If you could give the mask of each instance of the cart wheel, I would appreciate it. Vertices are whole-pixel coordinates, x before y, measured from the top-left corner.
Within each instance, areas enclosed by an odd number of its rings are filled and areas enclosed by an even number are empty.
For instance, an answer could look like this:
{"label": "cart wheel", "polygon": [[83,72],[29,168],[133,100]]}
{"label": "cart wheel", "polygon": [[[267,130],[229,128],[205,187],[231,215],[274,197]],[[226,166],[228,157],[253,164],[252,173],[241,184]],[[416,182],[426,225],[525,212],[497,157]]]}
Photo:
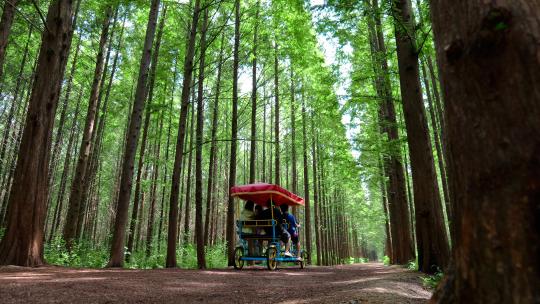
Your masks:
{"label": "cart wheel", "polygon": [[303,269],[306,267],[307,263],[307,253],[303,251],[300,256],[301,258],[300,264],[300,268]]}
{"label": "cart wheel", "polygon": [[234,258],[234,267],[236,270],[240,270],[243,268],[244,264],[244,261],[240,259],[244,254],[244,248],[242,247],[238,247],[235,249]]}
{"label": "cart wheel", "polygon": [[275,259],[277,256],[277,250],[275,246],[272,246],[267,249],[267,268],[272,271],[277,269],[277,262]]}

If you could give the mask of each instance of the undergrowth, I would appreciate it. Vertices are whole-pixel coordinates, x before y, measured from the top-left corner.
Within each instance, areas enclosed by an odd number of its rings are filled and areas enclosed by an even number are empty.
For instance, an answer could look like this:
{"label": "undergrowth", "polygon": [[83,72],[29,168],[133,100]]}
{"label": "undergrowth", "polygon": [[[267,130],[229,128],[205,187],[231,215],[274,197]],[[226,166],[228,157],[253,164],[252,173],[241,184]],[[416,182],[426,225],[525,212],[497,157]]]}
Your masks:
{"label": "undergrowth", "polygon": [[[45,246],[45,259],[49,264],[79,268],[101,268],[106,267],[109,259],[109,248],[104,246],[102,247],[96,247],[87,242],[82,241],[73,245],[71,252],[68,252],[65,247],[65,243],[59,236]],[[157,249],[153,250],[151,255],[147,257],[144,248],[133,253],[130,257],[130,261],[125,263],[124,267],[132,269],[156,269],[163,268],[165,264],[166,252],[166,244],[161,244],[159,252]],[[207,268],[227,268],[226,247],[224,243],[217,244],[206,248],[206,264]],[[192,244],[188,244],[177,249],[177,260],[179,268],[193,269],[197,267],[196,247]],[[127,250],[124,254],[128,255]]]}
{"label": "undergrowth", "polygon": [[435,289],[439,284],[444,276],[443,272],[441,272],[439,271],[433,275],[429,275],[424,277],[422,277],[422,279],[424,286],[431,289]]}

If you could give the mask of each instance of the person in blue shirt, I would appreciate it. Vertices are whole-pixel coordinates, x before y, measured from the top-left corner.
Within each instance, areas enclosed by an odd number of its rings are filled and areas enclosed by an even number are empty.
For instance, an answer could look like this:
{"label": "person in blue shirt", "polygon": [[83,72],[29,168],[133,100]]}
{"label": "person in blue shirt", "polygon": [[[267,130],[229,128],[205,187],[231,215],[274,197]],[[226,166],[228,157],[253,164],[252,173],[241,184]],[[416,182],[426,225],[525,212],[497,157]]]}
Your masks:
{"label": "person in blue shirt", "polygon": [[293,245],[296,246],[296,253],[298,258],[300,258],[301,248],[299,240],[299,236],[298,229],[300,225],[293,214],[289,213],[289,206],[284,204],[280,206],[283,216],[284,222],[285,220],[288,226],[287,231],[290,234]]}

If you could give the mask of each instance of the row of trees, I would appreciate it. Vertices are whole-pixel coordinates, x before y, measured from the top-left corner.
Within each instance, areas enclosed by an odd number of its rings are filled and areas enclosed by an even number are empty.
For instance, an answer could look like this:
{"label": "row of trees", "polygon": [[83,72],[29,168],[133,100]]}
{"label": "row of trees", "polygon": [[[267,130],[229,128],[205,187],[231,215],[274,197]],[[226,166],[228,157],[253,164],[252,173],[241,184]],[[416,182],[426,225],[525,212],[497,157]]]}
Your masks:
{"label": "row of trees", "polygon": [[[344,126],[340,122],[339,102],[332,89],[336,81],[319,50],[309,11],[302,2],[274,1],[195,1],[183,4],[153,0],[149,5],[118,1],[50,1],[46,26],[41,27],[39,13],[47,7],[19,3],[9,38],[2,90],[2,169],[1,223],[5,230],[0,252],[0,263],[32,266],[44,264],[44,246],[62,239],[69,253],[85,243],[96,249],[111,246],[108,267],[122,266],[140,251],[147,257],[164,254],[166,267],[176,267],[180,255],[179,245],[196,244],[198,268],[206,268],[205,249],[226,242],[230,259],[235,245],[236,202],[228,196],[230,185],[263,181],[280,184],[305,197],[306,208],[295,211],[307,228],[302,230],[306,248],[320,265],[338,264],[371,250],[374,259],[377,243],[381,242],[381,226],[361,224],[367,214],[371,223],[380,219],[381,209],[372,211],[365,202],[361,185],[357,180],[359,172],[351,153]],[[14,51],[20,43],[27,45],[23,53]],[[11,67],[22,58],[19,70]],[[3,6],[8,10],[18,3]]]}
{"label": "row of trees", "polygon": [[538,253],[538,233],[533,233],[539,216],[538,191],[538,167],[539,97],[537,93],[538,73],[539,4],[528,1],[465,2],[392,0],[388,1],[366,0],[356,4],[331,1],[321,26],[340,40],[344,54],[353,64],[347,109],[351,115],[366,126],[357,139],[357,148],[362,151],[363,168],[372,192],[379,194],[386,216],[386,252],[392,263],[401,264],[417,257],[419,271],[430,273],[442,269],[447,275],[432,301],[441,303],[483,302],[488,303],[534,303],[538,298]]}
{"label": "row of trees", "polygon": [[[450,259],[449,227],[452,223],[446,169],[446,160],[443,152],[444,136],[443,105],[439,91],[438,73],[433,63],[433,41],[423,21],[427,6],[419,0],[413,8],[411,1],[389,1],[365,0],[354,6],[345,5],[338,2],[330,4],[322,13],[320,26],[341,41],[343,55],[352,67],[350,84],[345,109],[354,121],[359,121],[364,127],[356,139],[356,147],[361,153],[360,157],[366,184],[375,197],[382,202],[386,225],[385,253],[393,264],[405,264],[416,259],[420,272],[433,273],[444,270]],[[396,42],[387,42],[392,37]],[[430,69],[427,75],[426,64]]]}

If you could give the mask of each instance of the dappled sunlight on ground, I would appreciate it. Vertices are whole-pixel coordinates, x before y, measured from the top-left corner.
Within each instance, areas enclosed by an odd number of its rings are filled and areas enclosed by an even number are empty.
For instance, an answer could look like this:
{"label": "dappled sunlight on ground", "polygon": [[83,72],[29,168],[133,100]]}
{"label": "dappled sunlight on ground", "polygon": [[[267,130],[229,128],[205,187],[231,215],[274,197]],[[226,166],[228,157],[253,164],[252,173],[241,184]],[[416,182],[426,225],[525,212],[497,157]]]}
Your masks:
{"label": "dappled sunlight on ground", "polygon": [[168,269],[153,270],[91,269],[72,269],[60,267],[44,267],[33,269],[0,267],[0,294],[2,294],[2,303],[22,303],[38,300],[43,303],[107,302],[122,303],[140,302],[177,303],[182,299],[183,303],[199,302],[206,303],[322,303],[365,303],[423,303],[431,296],[431,292],[424,289],[421,283],[420,274],[396,267],[386,267],[381,264],[357,264],[334,267],[317,267],[311,266],[305,269],[284,266],[273,272],[269,271],[263,266],[246,266],[240,272],[232,269],[190,270]]}

